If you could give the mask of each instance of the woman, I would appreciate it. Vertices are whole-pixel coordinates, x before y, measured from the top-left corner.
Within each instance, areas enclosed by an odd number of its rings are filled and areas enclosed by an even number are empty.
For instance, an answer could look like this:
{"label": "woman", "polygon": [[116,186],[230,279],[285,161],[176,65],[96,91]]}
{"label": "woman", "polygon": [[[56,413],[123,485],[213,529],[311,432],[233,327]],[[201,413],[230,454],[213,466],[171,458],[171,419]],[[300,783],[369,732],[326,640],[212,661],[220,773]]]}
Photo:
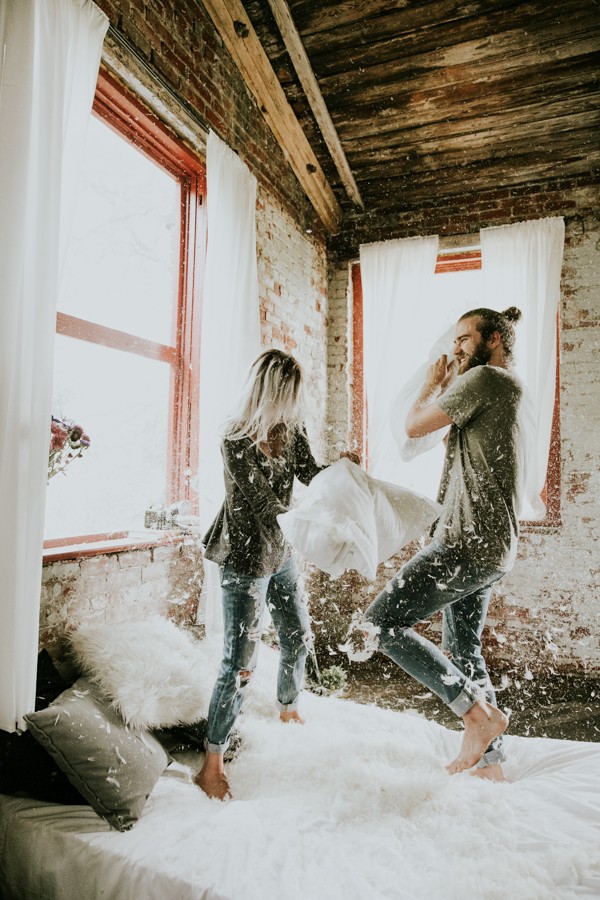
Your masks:
{"label": "woman", "polygon": [[238,413],[226,424],[222,449],[226,495],[222,508],[204,539],[206,558],[220,564],[224,623],[224,654],[209,708],[205,761],[194,781],[209,796],[223,800],[231,795],[224,771],[223,756],[257,659],[262,613],[267,602],[278,636],[281,650],[276,694],[282,722],[303,723],[297,708],[311,636],[306,596],[293,554],[277,523],[277,516],[287,511],[291,502],[294,476],[307,485],[322,468],[313,458],[302,421],[301,406],[302,371],[296,359],[276,349],[262,352],[252,365]]}

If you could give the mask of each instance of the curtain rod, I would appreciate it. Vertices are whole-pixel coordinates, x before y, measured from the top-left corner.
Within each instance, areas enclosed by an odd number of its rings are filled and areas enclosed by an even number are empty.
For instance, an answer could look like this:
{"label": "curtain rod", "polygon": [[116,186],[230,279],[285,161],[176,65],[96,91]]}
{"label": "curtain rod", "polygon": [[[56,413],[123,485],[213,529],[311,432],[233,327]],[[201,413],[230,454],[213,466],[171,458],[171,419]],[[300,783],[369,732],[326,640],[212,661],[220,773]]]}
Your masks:
{"label": "curtain rod", "polygon": [[175,101],[204,133],[208,135],[210,129],[197,112],[188,102],[178,95],[165,79],[155,70],[135,46],[119,31],[113,25],[109,25],[107,33],[110,39],[120,47],[129,55],[135,58],[136,61],[152,79],[156,83]]}

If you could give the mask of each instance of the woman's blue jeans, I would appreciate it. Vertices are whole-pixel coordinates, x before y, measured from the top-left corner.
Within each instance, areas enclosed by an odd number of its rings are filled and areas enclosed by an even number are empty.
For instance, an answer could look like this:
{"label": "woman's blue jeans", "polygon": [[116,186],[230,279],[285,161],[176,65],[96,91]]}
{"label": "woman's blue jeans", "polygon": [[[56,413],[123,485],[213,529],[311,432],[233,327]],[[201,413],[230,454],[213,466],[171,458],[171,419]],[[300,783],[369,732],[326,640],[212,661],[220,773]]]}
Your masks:
{"label": "woman's blue jeans", "polygon": [[[392,579],[366,611],[366,618],[380,628],[378,648],[407,672],[439,697],[459,716],[463,716],[482,695],[495,706],[496,700],[481,650],[481,638],[493,585],[505,572],[478,563],[476,559],[468,558],[456,548],[447,548],[434,541],[409,561]],[[449,658],[434,644],[414,631],[412,625],[443,609],[442,646]],[[503,762],[502,737],[491,744],[482,760],[483,765]]]}
{"label": "woman's blue jeans", "polygon": [[279,639],[280,653],[277,686],[278,707],[290,711],[296,709],[303,680],[306,659],[312,642],[306,596],[302,578],[292,557],[280,571],[270,576],[256,577],[237,573],[229,564],[221,568],[221,579],[223,606],[224,636],[223,657],[209,707],[206,749],[214,753],[224,753],[228,746],[231,732],[242,705],[249,681],[256,664],[261,637],[260,629],[265,603],[267,604]]}

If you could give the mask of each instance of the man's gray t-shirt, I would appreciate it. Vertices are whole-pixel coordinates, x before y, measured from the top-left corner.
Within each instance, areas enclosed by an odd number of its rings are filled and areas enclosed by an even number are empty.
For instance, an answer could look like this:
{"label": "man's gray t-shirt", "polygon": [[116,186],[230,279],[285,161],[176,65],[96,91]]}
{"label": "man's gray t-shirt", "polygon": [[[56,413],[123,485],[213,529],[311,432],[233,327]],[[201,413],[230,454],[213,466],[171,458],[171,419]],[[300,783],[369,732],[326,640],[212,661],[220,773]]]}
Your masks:
{"label": "man's gray t-shirt", "polygon": [[523,489],[525,442],[520,419],[520,409],[523,397],[523,386],[517,377],[506,369],[485,365],[468,370],[438,400],[439,407],[453,420],[449,435],[438,500],[444,506],[433,536],[445,546],[460,546],[476,561],[507,572],[515,561],[518,535],[518,520]]}

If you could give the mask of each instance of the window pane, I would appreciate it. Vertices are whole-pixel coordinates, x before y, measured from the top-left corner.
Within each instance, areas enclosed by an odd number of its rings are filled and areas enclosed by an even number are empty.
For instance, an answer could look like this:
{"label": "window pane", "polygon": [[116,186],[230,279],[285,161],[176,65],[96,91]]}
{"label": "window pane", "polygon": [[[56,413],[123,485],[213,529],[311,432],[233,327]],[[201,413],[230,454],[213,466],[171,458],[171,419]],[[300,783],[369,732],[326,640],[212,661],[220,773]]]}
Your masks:
{"label": "window pane", "polygon": [[154,503],[165,502],[167,473],[168,416],[170,368],[167,364],[63,336],[56,335],[53,412],[56,417],[75,420],[91,437],[91,445],[81,458],[70,463],[64,474],[56,474],[48,485],[45,537],[52,538],[143,528],[145,510]]}
{"label": "window pane", "polygon": [[84,166],[59,300],[59,311],[165,344],[173,344],[173,329],[178,289],[180,221],[180,186],[177,180],[143,155],[140,151],[96,117],[92,117],[87,138]]}

